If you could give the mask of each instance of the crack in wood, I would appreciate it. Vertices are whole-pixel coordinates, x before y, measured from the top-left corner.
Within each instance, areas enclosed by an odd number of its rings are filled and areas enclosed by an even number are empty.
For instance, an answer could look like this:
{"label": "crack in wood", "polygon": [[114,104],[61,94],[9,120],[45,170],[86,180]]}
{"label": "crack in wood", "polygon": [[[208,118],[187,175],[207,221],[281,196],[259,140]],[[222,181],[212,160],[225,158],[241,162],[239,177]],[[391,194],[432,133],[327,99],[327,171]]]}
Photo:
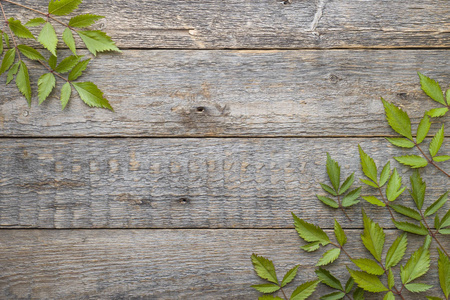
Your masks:
{"label": "crack in wood", "polygon": [[318,0],[317,9],[310,27],[310,31],[314,34],[316,35],[320,35],[319,34],[316,30],[320,20],[321,20],[326,3],[326,0]]}

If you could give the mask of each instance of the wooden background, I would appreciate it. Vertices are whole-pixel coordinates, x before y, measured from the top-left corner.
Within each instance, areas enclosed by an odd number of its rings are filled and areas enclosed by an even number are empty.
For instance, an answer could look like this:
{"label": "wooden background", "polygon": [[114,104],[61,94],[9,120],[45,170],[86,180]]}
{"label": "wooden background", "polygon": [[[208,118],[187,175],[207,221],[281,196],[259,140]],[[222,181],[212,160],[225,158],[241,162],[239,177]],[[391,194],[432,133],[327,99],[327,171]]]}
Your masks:
{"label": "wooden background", "polygon": [[[327,150],[341,165],[345,176],[354,171],[360,179],[358,143],[381,165],[393,156],[408,152],[391,147],[382,137],[393,134],[384,119],[380,95],[409,111],[415,127],[424,110],[435,105],[420,90],[417,71],[439,80],[446,88],[450,82],[450,6],[447,1],[416,0],[404,1],[379,0],[294,0],[285,3],[274,0],[157,0],[139,1],[85,0],[80,11],[106,15],[97,27],[106,30],[123,50],[122,54],[103,54],[93,61],[83,78],[98,83],[117,112],[89,108],[75,96],[62,113],[56,94],[39,107],[34,86],[33,106],[29,108],[14,86],[0,87],[0,299],[256,299],[259,294],[249,285],[261,283],[252,269],[250,256],[253,252],[273,258],[280,276],[295,264],[302,264],[302,271],[288,292],[297,284],[314,277],[314,266],[320,254],[306,254],[299,249],[300,242],[292,225],[291,211],[330,230],[333,217],[343,224],[351,241],[348,251],[359,257],[367,254],[358,238],[361,231],[360,205],[347,211],[355,222],[348,222],[341,213],[324,207],[314,196],[320,191],[318,183],[326,180],[325,163]],[[428,204],[442,192],[449,182],[434,169],[428,167],[423,173],[429,188]],[[385,211],[362,204],[371,216],[386,227],[387,239],[390,243],[399,234],[393,228]],[[343,280],[347,280],[343,257],[330,268]],[[4,3],[8,15],[24,19],[26,12]],[[409,254],[420,245],[421,239],[410,235]],[[19,2],[45,10],[43,1],[23,0]],[[37,65],[31,71],[35,83],[42,71]],[[329,288],[321,286],[312,299],[317,299]],[[437,271],[423,281],[437,283]],[[436,286],[429,294],[440,295]],[[402,171],[406,182],[410,171]],[[422,299],[408,293],[408,299]],[[401,201],[410,201],[406,192]],[[450,144],[443,148],[450,153]]]}

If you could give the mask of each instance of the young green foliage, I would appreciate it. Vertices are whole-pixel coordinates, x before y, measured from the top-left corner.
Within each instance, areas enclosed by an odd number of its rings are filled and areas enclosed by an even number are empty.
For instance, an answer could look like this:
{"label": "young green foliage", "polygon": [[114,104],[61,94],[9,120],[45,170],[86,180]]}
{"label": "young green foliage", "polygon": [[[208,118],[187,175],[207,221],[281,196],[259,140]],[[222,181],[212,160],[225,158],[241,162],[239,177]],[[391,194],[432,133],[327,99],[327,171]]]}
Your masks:
{"label": "young green foliage", "polygon": [[445,115],[448,111],[450,104],[450,93],[447,89],[446,94],[446,102],[441,88],[438,82],[418,72],[419,77],[422,90],[432,99],[437,102],[446,107],[444,107],[433,109],[427,112],[428,115],[432,117],[441,117]]}

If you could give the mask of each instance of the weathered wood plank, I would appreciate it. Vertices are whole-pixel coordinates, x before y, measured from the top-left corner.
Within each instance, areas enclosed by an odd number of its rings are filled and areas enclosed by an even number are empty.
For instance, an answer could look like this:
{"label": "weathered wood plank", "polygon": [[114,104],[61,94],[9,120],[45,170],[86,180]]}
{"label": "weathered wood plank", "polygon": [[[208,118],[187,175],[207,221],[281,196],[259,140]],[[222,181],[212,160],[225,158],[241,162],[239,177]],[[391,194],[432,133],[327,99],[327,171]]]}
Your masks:
{"label": "weathered wood plank", "polygon": [[[185,48],[206,49],[243,48],[302,48],[421,47],[450,47],[450,24],[448,23],[449,7],[445,1],[419,0],[402,1],[352,0],[291,1],[290,5],[283,5],[284,1],[270,0],[231,0],[227,1],[211,0],[198,1],[182,0],[120,1],[102,0],[100,1],[84,1],[81,12],[94,12],[107,16],[106,20],[101,22],[99,27],[105,29],[117,42],[120,47],[127,48]],[[22,17],[25,12],[5,3],[7,14]],[[47,7],[41,1],[25,0],[20,2],[43,10]]]}
{"label": "weathered wood plank", "polygon": [[[297,264],[302,264],[302,273],[285,291],[290,294],[295,286],[314,277],[314,266],[321,253],[308,254],[299,250],[300,240],[293,230],[73,230],[69,231],[41,230],[2,230],[0,236],[0,298],[5,299],[122,299],[127,298],[154,299],[255,299],[259,294],[249,286],[261,282],[253,271],[250,258],[252,252],[274,259],[280,278],[290,268]],[[360,230],[348,230],[347,234],[349,239],[346,249],[354,258],[370,255],[359,240]],[[435,287],[427,294],[440,295],[436,267],[436,249],[432,244],[432,271],[419,282],[434,283]],[[342,256],[331,267],[331,271],[342,280],[348,279],[345,266],[352,264]],[[422,238],[410,235],[407,256],[421,245]],[[398,235],[396,231],[386,231],[386,249]],[[312,299],[317,299],[330,289],[323,285]],[[423,295],[404,294],[407,299],[423,299]],[[442,242],[448,250],[450,246],[450,238]],[[380,299],[378,295],[368,295],[367,299]],[[399,272],[396,266],[395,275]]]}
{"label": "weathered wood plank", "polygon": [[[103,89],[117,112],[88,108],[79,98],[73,97],[66,111],[61,112],[58,92],[38,108],[36,86],[31,110],[15,86],[10,85],[0,90],[0,135],[5,136],[349,136],[388,135],[393,133],[385,121],[380,95],[406,109],[413,118],[413,123],[417,124],[425,109],[440,106],[425,95],[421,90],[416,72],[421,71],[440,81],[444,87],[450,82],[450,65],[441,63],[449,59],[449,51],[390,51],[126,51],[121,55],[105,55],[94,61],[83,79],[94,81]],[[32,70],[34,83],[42,72]]]}
{"label": "weathered wood plank", "polygon": [[[359,143],[380,165],[396,155],[412,153],[408,150],[400,150],[391,146],[384,139],[0,139],[0,227],[77,228],[281,228],[292,227],[291,210],[309,220],[313,220],[321,225],[330,227],[329,218],[336,218],[348,228],[360,228],[360,206],[351,209],[347,212],[356,222],[348,222],[339,211],[327,209],[314,195],[322,192],[318,183],[327,181],[325,166],[327,150],[342,166],[343,177],[356,170],[356,178],[362,178],[357,147]],[[431,203],[448,188],[448,178],[430,166],[422,172],[428,183],[427,203]],[[383,224],[391,224],[388,212],[369,206],[368,211],[375,213]],[[447,142],[443,147],[442,153],[449,153],[450,146]],[[406,185],[410,172],[402,168]],[[410,201],[410,196],[406,193],[399,201]],[[440,164],[443,168],[449,170],[450,162]],[[372,193],[366,189],[363,194]]]}

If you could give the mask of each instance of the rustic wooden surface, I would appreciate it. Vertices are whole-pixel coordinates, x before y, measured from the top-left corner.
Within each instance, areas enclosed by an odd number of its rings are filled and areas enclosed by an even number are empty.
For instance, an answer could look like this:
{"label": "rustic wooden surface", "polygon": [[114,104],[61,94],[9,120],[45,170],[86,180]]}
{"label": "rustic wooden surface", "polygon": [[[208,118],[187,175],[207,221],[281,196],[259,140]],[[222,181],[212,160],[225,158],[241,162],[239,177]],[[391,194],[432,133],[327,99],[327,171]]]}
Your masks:
{"label": "rustic wooden surface", "polygon": [[[292,226],[291,211],[330,230],[334,217],[343,225],[349,237],[348,251],[358,257],[367,255],[359,239],[361,224],[360,207],[386,228],[388,245],[397,235],[386,212],[364,203],[348,210],[352,223],[339,212],[323,206],[314,195],[321,192],[318,183],[327,180],[325,170],[326,151],[339,161],[345,176],[356,170],[356,178],[362,178],[357,149],[358,143],[380,164],[391,158],[392,166],[398,166],[391,156],[415,152],[393,148],[382,137],[394,134],[384,119],[381,96],[408,110],[415,128],[424,110],[439,106],[428,99],[419,88],[417,70],[439,80],[443,89],[449,85],[450,7],[446,1],[332,0],[303,1],[251,0],[177,0],[139,1],[85,0],[79,12],[103,14],[107,17],[92,28],[105,29],[123,50],[121,54],[100,54],[81,78],[98,83],[115,108],[115,112],[87,107],[75,96],[62,113],[56,94],[39,107],[35,95],[30,109],[13,85],[0,88],[0,299],[256,299],[259,294],[249,285],[261,283],[252,269],[250,255],[254,252],[273,259],[281,276],[295,264],[301,264],[303,270],[291,287],[314,277],[314,266],[320,254],[306,254],[298,248],[301,243]],[[427,205],[443,193],[449,181],[429,166],[422,173],[428,184]],[[341,258],[330,267],[340,279],[347,280],[346,260]],[[25,11],[4,3],[7,14],[24,20]],[[409,235],[409,254],[423,242],[420,237]],[[46,10],[41,0],[22,0],[23,4]],[[42,71],[30,63],[30,71],[35,82]],[[437,284],[437,272],[432,272],[422,281]],[[312,299],[317,299],[329,289],[322,285]],[[432,244],[432,270],[436,270],[436,250]],[[411,172],[400,168],[406,186]],[[423,299],[421,295],[406,294],[407,300]],[[441,121],[448,123],[448,117],[431,126],[433,134]],[[411,201],[407,191],[398,201]],[[443,239],[444,247],[450,249],[450,239]],[[436,285],[429,295],[440,295]],[[447,142],[442,149],[448,153],[450,149]],[[372,190],[365,188],[362,194],[370,194]],[[439,164],[449,170],[448,162]],[[375,294],[366,299],[380,299]]]}

